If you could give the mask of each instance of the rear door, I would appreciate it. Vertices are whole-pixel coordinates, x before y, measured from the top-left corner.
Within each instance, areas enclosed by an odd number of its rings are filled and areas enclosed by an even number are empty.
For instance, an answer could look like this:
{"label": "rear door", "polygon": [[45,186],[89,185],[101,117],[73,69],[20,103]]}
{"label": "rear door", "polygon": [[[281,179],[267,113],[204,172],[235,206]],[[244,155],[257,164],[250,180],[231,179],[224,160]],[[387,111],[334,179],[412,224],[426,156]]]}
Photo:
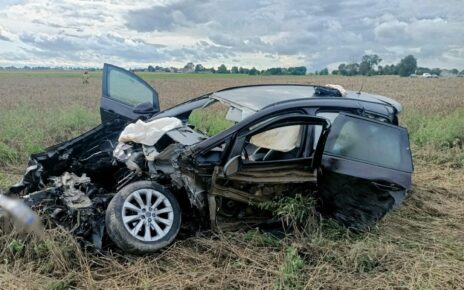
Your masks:
{"label": "rear door", "polygon": [[104,64],[102,86],[101,108],[100,106],[102,123],[117,118],[128,120],[135,120],[141,118],[148,117],[160,111],[158,93],[146,82],[141,78],[133,73],[122,68],[108,64]]}
{"label": "rear door", "polygon": [[353,115],[340,113],[335,119],[325,145],[318,176],[318,185],[323,211],[330,215],[347,226],[356,230],[365,230],[384,216],[389,210],[398,205],[404,199],[411,187],[413,167],[408,134],[406,129],[386,123]]}

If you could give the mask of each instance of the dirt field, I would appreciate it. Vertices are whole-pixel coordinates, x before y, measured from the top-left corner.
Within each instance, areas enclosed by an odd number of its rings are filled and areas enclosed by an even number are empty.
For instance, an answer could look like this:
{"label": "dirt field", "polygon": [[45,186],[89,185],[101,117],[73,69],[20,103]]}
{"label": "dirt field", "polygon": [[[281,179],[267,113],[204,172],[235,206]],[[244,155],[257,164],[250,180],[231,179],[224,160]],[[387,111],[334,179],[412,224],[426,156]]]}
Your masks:
{"label": "dirt field", "polygon": [[[415,161],[414,191],[399,209],[391,213],[370,233],[355,235],[328,222],[322,224],[310,237],[289,237],[283,240],[277,240],[253,230],[215,235],[207,233],[179,240],[167,250],[156,255],[141,257],[130,256],[116,251],[100,255],[80,249],[71,237],[58,229],[47,231],[45,241],[34,237],[5,234],[0,237],[0,289],[65,289],[72,288],[99,289],[234,288],[288,289],[292,288],[325,289],[346,289],[353,288],[376,289],[456,289],[464,287],[464,151],[464,78],[417,79],[393,77],[230,77],[166,77],[159,79],[149,75],[143,75],[159,92],[163,109],[193,97],[228,86],[258,83],[294,83],[339,84],[347,88],[385,95],[402,102],[405,112],[400,116],[402,124],[409,128]],[[58,74],[18,74],[0,73],[0,188],[5,188],[18,180],[25,169],[28,154],[42,150],[46,147],[87,130],[99,122],[98,109],[101,83],[97,75],[90,77],[90,85],[83,85],[78,75],[62,76]]]}

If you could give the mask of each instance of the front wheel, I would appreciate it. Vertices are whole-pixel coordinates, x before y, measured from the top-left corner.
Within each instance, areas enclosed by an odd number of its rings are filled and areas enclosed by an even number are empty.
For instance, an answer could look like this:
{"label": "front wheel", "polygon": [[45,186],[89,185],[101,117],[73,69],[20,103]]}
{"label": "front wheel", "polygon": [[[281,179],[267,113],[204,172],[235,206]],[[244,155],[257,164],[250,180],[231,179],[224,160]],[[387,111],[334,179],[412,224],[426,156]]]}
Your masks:
{"label": "front wheel", "polygon": [[175,238],[179,231],[181,223],[181,212],[180,207],[176,199],[172,193],[160,185],[156,183],[148,181],[139,181],[130,184],[121,189],[112,199],[106,211],[106,223],[108,235],[115,244],[124,251],[137,254],[149,253],[154,252],[169,245]]}

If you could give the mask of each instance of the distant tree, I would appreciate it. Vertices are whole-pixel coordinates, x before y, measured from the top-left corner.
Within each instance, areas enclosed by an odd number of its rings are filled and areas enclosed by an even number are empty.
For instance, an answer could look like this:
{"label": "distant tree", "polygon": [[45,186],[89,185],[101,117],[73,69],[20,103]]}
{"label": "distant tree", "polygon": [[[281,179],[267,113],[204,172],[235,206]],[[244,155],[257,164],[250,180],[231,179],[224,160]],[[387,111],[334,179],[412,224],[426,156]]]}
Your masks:
{"label": "distant tree", "polygon": [[194,63],[190,62],[188,62],[181,70],[180,68],[180,72],[189,73],[190,73],[194,72],[195,68],[195,67]]}
{"label": "distant tree", "polygon": [[385,65],[382,69],[382,75],[397,75],[398,73],[399,65],[392,64],[390,65]]}
{"label": "distant tree", "polygon": [[339,70],[332,70],[331,74],[334,75],[338,75],[339,74]]}
{"label": "distant tree", "polygon": [[258,75],[259,73],[259,72],[254,66],[253,68],[249,70],[248,74],[251,75]]}
{"label": "distant tree", "polygon": [[326,68],[322,69],[319,73],[319,75],[328,75],[329,73],[328,69]]}
{"label": "distant tree", "polygon": [[408,76],[414,73],[416,73],[415,72],[417,68],[417,62],[416,58],[412,55],[408,55],[400,61],[398,70],[398,74],[401,76]]}
{"label": "distant tree", "polygon": [[438,76],[441,74],[441,69],[439,68],[435,68],[431,69],[431,74],[434,74]]}
{"label": "distant tree", "polygon": [[423,75],[425,73],[432,73],[430,68],[424,67],[418,67],[416,70],[416,74],[419,75]]}
{"label": "distant tree", "polygon": [[151,65],[149,65],[147,70],[150,72],[154,72],[155,70],[155,68]]}
{"label": "distant tree", "polygon": [[373,55],[364,55],[361,62],[359,66],[359,73],[362,75],[371,75],[375,74],[375,66],[376,66],[380,63],[382,59],[377,55],[375,54],[371,54]]}
{"label": "distant tree", "polygon": [[284,74],[283,69],[280,67],[276,67],[274,68],[270,68],[263,72],[263,74],[270,75],[280,75]]}
{"label": "distant tree", "polygon": [[464,75],[464,69],[458,74]]}
{"label": "distant tree", "polygon": [[221,73],[226,74],[224,73],[229,73],[229,71],[225,65],[223,64],[221,64],[217,69],[217,73]]}
{"label": "distant tree", "polygon": [[287,71],[289,75],[305,75],[307,71],[307,68],[304,66],[301,66],[297,67],[289,67]]}
{"label": "distant tree", "polygon": [[238,74],[239,72],[239,70],[237,66],[233,66],[231,69],[231,73],[234,74]]}
{"label": "distant tree", "polygon": [[457,75],[459,73],[458,69],[454,68],[450,70],[451,73]]}
{"label": "distant tree", "polygon": [[359,69],[360,65],[358,63],[354,63],[346,64],[343,63],[339,65],[338,70],[339,74],[343,75],[344,76],[351,76],[358,75],[359,73]]}
{"label": "distant tree", "polygon": [[377,68],[377,74],[379,75],[383,75],[384,73],[384,67],[380,65],[378,65]]}
{"label": "distant tree", "polygon": [[339,74],[346,76],[347,74],[346,65],[347,64],[343,63],[339,65],[338,70]]}
{"label": "distant tree", "polygon": [[345,68],[348,76],[352,76],[360,74],[359,73],[359,64],[357,63],[351,63],[347,65],[346,66]]}
{"label": "distant tree", "polygon": [[197,73],[205,71],[205,67],[201,64],[197,64],[195,67],[194,71]]}
{"label": "distant tree", "polygon": [[250,70],[247,68],[240,67],[239,69],[239,73],[242,74],[248,74]]}

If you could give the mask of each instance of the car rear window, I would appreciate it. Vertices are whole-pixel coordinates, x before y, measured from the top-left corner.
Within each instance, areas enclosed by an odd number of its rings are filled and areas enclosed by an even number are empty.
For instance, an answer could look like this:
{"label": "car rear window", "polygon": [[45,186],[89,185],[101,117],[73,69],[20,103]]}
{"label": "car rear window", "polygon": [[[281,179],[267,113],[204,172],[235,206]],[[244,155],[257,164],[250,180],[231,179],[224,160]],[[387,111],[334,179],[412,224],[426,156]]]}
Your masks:
{"label": "car rear window", "polygon": [[325,153],[337,155],[378,165],[385,167],[406,171],[412,171],[412,165],[407,134],[403,128],[383,124],[379,122],[344,116],[338,116],[342,121],[335,123],[329,135],[325,149]]}

